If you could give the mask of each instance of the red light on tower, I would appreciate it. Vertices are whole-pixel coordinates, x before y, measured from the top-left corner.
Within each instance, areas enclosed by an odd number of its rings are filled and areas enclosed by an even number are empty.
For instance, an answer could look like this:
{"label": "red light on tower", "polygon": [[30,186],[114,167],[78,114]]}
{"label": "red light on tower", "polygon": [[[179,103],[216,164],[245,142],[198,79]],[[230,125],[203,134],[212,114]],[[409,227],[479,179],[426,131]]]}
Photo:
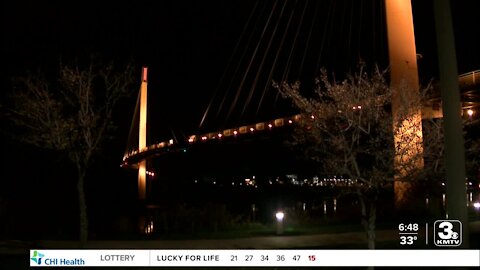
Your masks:
{"label": "red light on tower", "polygon": [[142,72],[142,82],[146,82],[147,80],[147,73],[148,69],[147,67],[143,67]]}

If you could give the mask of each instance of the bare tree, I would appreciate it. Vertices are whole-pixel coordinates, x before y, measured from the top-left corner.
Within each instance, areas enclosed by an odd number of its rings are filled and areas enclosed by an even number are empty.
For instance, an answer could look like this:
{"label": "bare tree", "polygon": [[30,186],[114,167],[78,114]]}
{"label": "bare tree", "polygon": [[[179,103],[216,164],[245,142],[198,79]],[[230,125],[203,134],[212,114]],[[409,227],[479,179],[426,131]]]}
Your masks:
{"label": "bare tree", "polygon": [[[401,100],[407,104],[405,111],[398,112],[402,121],[394,122],[391,111],[392,90],[386,82],[385,73],[377,69],[369,76],[362,66],[357,73],[349,76],[342,83],[332,82],[324,69],[316,83],[315,94],[313,98],[305,98],[300,92],[300,83],[289,84],[284,82],[280,85],[273,84],[284,96],[292,100],[295,106],[301,110],[304,116],[295,130],[292,143],[305,149],[307,157],[317,160],[325,173],[350,178],[353,183],[352,189],[358,196],[361,208],[362,222],[367,235],[368,247],[371,249],[375,248],[375,234],[377,203],[381,190],[385,188],[393,188],[394,175],[399,174],[407,176],[401,179],[417,179],[420,175],[418,162],[423,162],[422,152],[415,149],[423,143],[417,138],[422,136],[422,127],[418,125],[413,112],[421,108],[422,100],[406,96],[400,96]],[[404,160],[401,167],[394,167],[394,161],[397,157]],[[409,144],[410,148],[395,144],[395,142]],[[399,140],[393,140],[394,136],[405,136]],[[413,192],[404,196],[413,196]]]}
{"label": "bare tree", "polygon": [[77,187],[79,203],[80,223],[79,229],[81,243],[85,244],[88,239],[88,229],[87,206],[84,188],[86,175],[93,158],[100,148],[112,126],[112,117],[114,108],[120,99],[128,95],[131,91],[133,68],[130,64],[120,70],[115,70],[113,64],[100,66],[91,61],[84,70],[78,65],[73,66],[61,64],[55,80],[49,80],[42,74],[29,75],[16,80],[16,87],[12,97],[12,120],[23,130],[22,141],[46,149],[56,150],[65,152],[71,162],[75,165],[77,174]]}

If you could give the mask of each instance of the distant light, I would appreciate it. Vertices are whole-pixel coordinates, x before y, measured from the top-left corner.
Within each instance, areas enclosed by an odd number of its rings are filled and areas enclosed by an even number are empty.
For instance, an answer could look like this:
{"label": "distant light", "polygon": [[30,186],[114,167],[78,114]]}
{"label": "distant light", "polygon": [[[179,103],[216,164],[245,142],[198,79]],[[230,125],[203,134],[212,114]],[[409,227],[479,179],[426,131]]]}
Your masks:
{"label": "distant light", "polygon": [[358,109],[362,109],[362,106],[358,105],[360,106],[357,106]]}
{"label": "distant light", "polygon": [[268,124],[268,127],[271,128],[272,128],[273,125],[272,124]]}
{"label": "distant light", "polygon": [[234,131],[233,134],[236,135],[239,133],[236,131]]}
{"label": "distant light", "polygon": [[193,138],[189,138],[188,141],[189,142],[191,143],[195,141],[194,140]]}
{"label": "distant light", "polygon": [[289,125],[290,124],[294,122],[292,120],[288,120]]}
{"label": "distant light", "polygon": [[218,135],[217,133],[218,138],[221,138],[223,136],[220,132]]}
{"label": "distant light", "polygon": [[172,139],[171,140],[170,138],[169,143],[171,146],[174,142],[174,140]]}
{"label": "distant light", "polygon": [[480,209],[480,202],[475,202],[473,205],[475,209]]}
{"label": "distant light", "polygon": [[311,115],[311,118],[314,119],[316,117],[313,115]]}
{"label": "distant light", "polygon": [[254,130],[254,128],[250,128],[250,131],[253,132]]}
{"label": "distant light", "polygon": [[468,109],[467,112],[468,115],[471,116],[475,113],[474,112],[472,109]]}
{"label": "distant light", "polygon": [[277,221],[282,221],[284,218],[284,213],[280,211],[275,214]]}
{"label": "distant light", "polygon": [[207,140],[207,137],[206,136],[202,136],[201,139],[203,140]]}
{"label": "distant light", "polygon": [[353,110],[356,110],[358,108],[355,106],[353,106]]}

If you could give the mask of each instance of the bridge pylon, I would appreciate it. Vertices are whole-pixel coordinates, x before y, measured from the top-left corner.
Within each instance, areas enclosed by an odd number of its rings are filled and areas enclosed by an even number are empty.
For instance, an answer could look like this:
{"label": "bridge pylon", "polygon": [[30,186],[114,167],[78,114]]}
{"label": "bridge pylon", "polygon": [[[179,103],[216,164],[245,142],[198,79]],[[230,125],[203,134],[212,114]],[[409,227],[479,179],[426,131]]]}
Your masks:
{"label": "bridge pylon", "polygon": [[[395,148],[396,150],[394,164],[397,172],[394,177],[394,182],[395,204],[397,208],[403,208],[408,205],[410,199],[409,194],[412,188],[412,183],[408,181],[407,176],[412,168],[419,169],[423,168],[423,153],[422,112],[420,108],[409,108],[411,104],[405,104],[404,99],[411,100],[419,100],[420,96],[414,30],[411,0],[385,0],[390,68],[390,85],[393,90],[392,102],[393,126],[395,132],[394,137]],[[411,164],[413,159],[415,164]]]}
{"label": "bridge pylon", "polygon": [[[142,74],[140,92],[140,102],[139,137],[139,143],[138,150],[139,152],[144,151],[147,147],[147,93],[147,84],[148,86],[147,78],[147,74],[148,68],[143,66],[142,70]],[[146,196],[146,160],[144,159],[138,162],[138,194],[140,200],[145,200]]]}

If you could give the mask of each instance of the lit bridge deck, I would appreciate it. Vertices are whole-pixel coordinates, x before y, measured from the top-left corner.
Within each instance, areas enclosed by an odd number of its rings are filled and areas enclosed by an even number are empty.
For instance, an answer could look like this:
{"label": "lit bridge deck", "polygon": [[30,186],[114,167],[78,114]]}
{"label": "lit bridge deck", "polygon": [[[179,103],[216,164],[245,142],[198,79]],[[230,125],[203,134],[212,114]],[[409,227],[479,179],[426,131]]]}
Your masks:
{"label": "lit bridge deck", "polygon": [[139,150],[135,150],[126,154],[123,158],[122,166],[126,167],[133,166],[139,161],[149,157],[166,153],[181,151],[192,144],[213,141],[227,140],[250,134],[254,134],[284,127],[291,126],[296,122],[298,122],[303,115],[297,114],[290,117],[278,118],[271,121],[259,122],[254,124],[246,125],[235,128],[224,129],[216,132],[212,132],[195,135],[190,135],[186,141],[176,142],[172,139],[153,144]]}
{"label": "lit bridge deck", "polygon": [[[190,135],[186,141],[182,141],[176,142],[172,139],[152,144],[142,149],[132,151],[124,155],[121,166],[124,167],[135,167],[138,162],[147,158],[173,152],[183,151],[187,147],[192,144],[200,143],[208,141],[220,141],[243,136],[247,134],[253,134],[279,128],[291,126],[297,122],[303,117],[314,117],[306,115],[297,114],[289,117],[279,118],[269,121],[260,122],[253,124],[221,130],[214,132],[194,135]],[[480,70],[476,70],[459,76],[459,84],[462,94],[462,107],[464,110],[476,108],[478,113],[480,105]],[[441,101],[439,96],[432,98],[423,112],[423,116],[428,115],[432,115],[432,117],[441,117],[440,105]]]}

